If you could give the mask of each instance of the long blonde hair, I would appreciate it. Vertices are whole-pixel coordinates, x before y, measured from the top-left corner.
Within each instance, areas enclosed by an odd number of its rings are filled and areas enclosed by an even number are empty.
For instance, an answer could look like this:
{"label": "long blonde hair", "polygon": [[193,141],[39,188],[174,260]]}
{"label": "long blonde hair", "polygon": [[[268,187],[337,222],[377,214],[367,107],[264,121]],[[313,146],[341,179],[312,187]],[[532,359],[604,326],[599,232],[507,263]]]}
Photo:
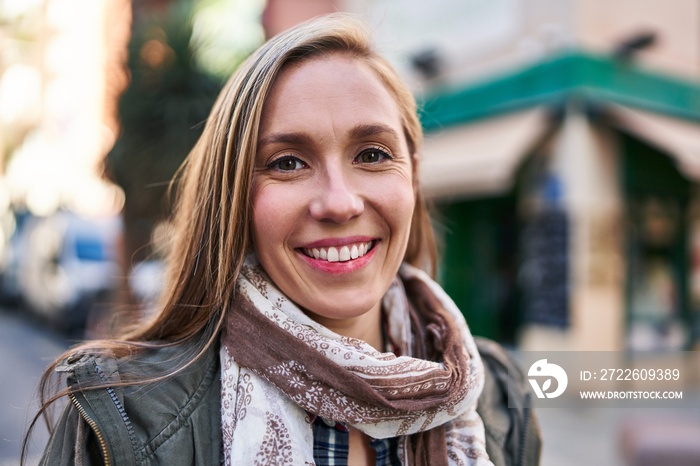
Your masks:
{"label": "long blonde hair", "polygon": [[[170,250],[167,279],[159,312],[148,322],[114,340],[89,342],[71,350],[62,357],[77,352],[107,352],[123,358],[141,348],[159,346],[187,341],[196,342],[199,349],[188,364],[215,342],[232,300],[236,281],[245,257],[251,246],[251,189],[259,126],[264,103],[280,71],[292,63],[332,53],[344,53],[363,61],[376,73],[396,100],[401,113],[403,127],[416,166],[422,139],[422,132],[413,96],[386,61],[373,50],[369,36],[362,23],[345,14],[335,14],[309,21],[271,39],[250,56],[231,77],[221,92],[209,116],[202,135],[178,173],[173,185],[179,194],[174,220],[176,233]],[[436,256],[434,238],[427,209],[416,180],[416,202],[405,260],[434,274]],[[46,397],[55,362],[42,377],[42,411],[53,401],[69,392],[65,390]],[[126,383],[143,383],[165,378],[184,368],[186,364],[172,372]]]}
{"label": "long blonde hair", "polygon": [[[264,103],[280,71],[289,64],[330,53],[345,53],[364,61],[378,74],[398,103],[407,140],[417,162],[417,152],[422,142],[422,132],[413,96],[386,61],[373,52],[369,36],[361,23],[346,15],[335,14],[310,21],[272,39],[261,47],[241,65],[222,90],[213,108],[202,135],[181,170],[182,182],[175,220],[175,237],[168,265],[169,274],[160,313],[143,329],[126,336],[127,340],[140,341],[188,339],[199,333],[217,315],[225,314],[231,299],[235,282],[250,244],[251,206],[250,197],[259,126]],[[425,205],[416,182],[417,199],[405,260],[433,272],[435,259],[434,242]]]}

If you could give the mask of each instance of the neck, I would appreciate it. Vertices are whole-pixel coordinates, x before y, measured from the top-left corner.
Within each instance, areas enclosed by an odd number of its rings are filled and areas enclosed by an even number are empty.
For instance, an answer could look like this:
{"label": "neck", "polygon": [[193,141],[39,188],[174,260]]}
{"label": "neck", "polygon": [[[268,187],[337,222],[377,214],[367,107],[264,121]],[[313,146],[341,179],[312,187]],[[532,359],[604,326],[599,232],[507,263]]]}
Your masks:
{"label": "neck", "polygon": [[331,330],[343,336],[358,339],[364,341],[380,352],[384,352],[381,315],[381,303],[376,303],[378,304],[367,312],[359,316],[343,320],[335,319],[331,319],[316,315],[312,316],[314,320]]}

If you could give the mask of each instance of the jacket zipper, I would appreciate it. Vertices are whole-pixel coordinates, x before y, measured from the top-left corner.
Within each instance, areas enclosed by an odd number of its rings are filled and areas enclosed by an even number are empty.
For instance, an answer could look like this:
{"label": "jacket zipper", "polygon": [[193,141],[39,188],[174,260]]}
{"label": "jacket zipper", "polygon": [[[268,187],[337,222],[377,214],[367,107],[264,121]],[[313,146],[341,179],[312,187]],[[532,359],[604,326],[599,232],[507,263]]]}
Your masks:
{"label": "jacket zipper", "polygon": [[111,399],[118,411],[121,418],[125,425],[133,450],[136,451],[136,442],[134,430],[130,420],[122,404],[116,394],[113,388],[109,387],[107,389],[109,395]]}
{"label": "jacket zipper", "polygon": [[527,439],[529,431],[530,417],[530,398],[529,394],[525,394],[525,405],[523,409],[523,421],[524,427],[521,432],[520,445],[520,451],[518,465],[525,466],[525,455],[527,448]]}
{"label": "jacket zipper", "polygon": [[98,427],[96,422],[91,418],[77,399],[74,394],[70,393],[69,397],[81,416],[88,424],[96,435],[101,451],[105,466],[111,466],[112,462],[108,450],[104,435]]}
{"label": "jacket zipper", "polygon": [[[125,425],[133,450],[136,451],[136,442],[133,428],[124,408],[117,395],[112,387],[107,387],[106,389],[121,418]],[[99,365],[95,365],[95,371],[103,382],[107,383],[108,381]]]}
{"label": "jacket zipper", "polygon": [[[526,466],[525,461],[529,434],[531,433],[530,422],[532,413],[532,403],[530,394],[525,394],[525,405],[523,409],[524,427],[521,434],[520,441],[520,448],[518,465],[522,466]],[[537,447],[537,457],[538,461],[541,460],[542,444],[540,441]]]}

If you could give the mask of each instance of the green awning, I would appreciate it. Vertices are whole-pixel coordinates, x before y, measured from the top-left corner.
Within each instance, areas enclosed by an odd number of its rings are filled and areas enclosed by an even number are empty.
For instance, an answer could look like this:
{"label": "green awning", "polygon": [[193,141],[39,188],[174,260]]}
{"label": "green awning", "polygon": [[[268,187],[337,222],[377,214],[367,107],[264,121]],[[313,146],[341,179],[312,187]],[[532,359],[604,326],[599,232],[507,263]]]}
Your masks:
{"label": "green awning", "polygon": [[700,83],[681,79],[645,69],[632,62],[621,61],[609,56],[596,56],[575,50],[550,59],[479,83],[472,83],[460,88],[441,89],[419,99],[422,122],[426,133],[500,114],[538,106],[562,104],[572,98],[594,103],[615,103],[683,119],[700,121]]}

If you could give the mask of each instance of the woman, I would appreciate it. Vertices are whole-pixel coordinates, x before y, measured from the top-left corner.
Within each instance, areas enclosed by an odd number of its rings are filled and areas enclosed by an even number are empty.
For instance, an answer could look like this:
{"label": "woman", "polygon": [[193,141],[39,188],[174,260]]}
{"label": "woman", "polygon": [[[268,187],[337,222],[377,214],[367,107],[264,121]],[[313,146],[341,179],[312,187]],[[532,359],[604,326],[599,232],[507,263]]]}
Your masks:
{"label": "woman", "polygon": [[[417,180],[418,156],[422,135],[413,98],[388,65],[372,51],[364,28],[347,16],[335,15],[305,23],[267,42],[238,69],[219,96],[200,139],[185,164],[176,218],[176,235],[169,264],[170,274],[160,313],[150,322],[117,341],[89,343],[71,351],[54,369],[67,376],[69,403],[45,451],[43,464],[351,464],[492,464],[488,454],[500,460],[506,447],[493,442],[495,431],[481,420],[495,418],[493,411],[477,413],[477,398],[488,393],[493,407],[503,405],[459,310],[424,270],[434,270],[435,251],[430,222]],[[518,445],[519,455],[531,455],[524,446],[529,440]]]}

